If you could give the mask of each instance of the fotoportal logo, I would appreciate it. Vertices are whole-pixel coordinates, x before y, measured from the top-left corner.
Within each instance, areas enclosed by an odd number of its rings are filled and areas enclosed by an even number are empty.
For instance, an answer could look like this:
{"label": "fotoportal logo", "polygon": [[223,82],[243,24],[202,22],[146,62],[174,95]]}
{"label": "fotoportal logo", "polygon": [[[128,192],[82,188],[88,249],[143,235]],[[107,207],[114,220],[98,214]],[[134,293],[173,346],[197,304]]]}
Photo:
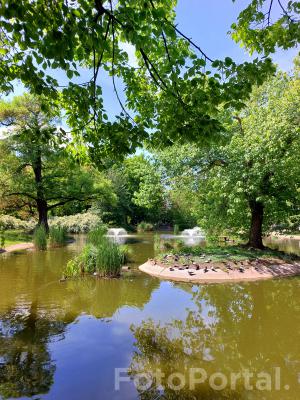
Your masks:
{"label": "fotoportal logo", "polygon": [[243,387],[245,391],[253,391],[255,390],[272,392],[270,391],[290,390],[289,385],[282,384],[281,367],[275,367],[269,372],[262,371],[260,372],[254,372],[247,369],[240,372],[231,372],[228,374],[218,371],[209,374],[204,368],[190,368],[184,373],[175,371],[168,375],[164,373],[159,369],[149,372],[142,372],[129,377],[127,368],[115,368],[115,390],[120,391],[123,385],[133,381],[134,385],[138,391],[146,391],[154,387],[159,390],[167,388],[174,391],[179,391],[183,389],[194,391],[201,385],[206,385],[215,391],[232,390]]}

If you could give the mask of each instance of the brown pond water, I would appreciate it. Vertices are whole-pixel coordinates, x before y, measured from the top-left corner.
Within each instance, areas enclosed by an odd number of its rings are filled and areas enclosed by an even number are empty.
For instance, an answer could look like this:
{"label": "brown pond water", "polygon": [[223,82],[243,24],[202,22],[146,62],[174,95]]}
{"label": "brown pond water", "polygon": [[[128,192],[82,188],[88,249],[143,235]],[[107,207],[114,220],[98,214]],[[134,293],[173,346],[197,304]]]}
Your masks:
{"label": "brown pond water", "polygon": [[[85,237],[78,237],[76,242],[64,248],[47,251],[0,255],[0,398],[24,398],[66,400],[121,399],[254,399],[297,400],[300,396],[300,278],[280,279],[253,283],[194,285],[162,282],[137,271],[126,272],[121,279],[101,280],[90,278],[60,283],[61,271],[66,262],[81,249]],[[131,244],[134,252],[132,266],[137,266],[153,255],[153,236],[147,233]],[[131,377],[131,382],[120,382],[119,391],[115,381],[116,368],[121,368],[122,378]],[[194,374],[198,378],[202,375],[204,382],[190,386],[190,377]],[[163,374],[159,387],[155,386],[154,374]],[[140,373],[146,373],[147,381],[142,380]],[[138,390],[133,380],[137,382],[141,378]],[[181,373],[177,377],[171,373]]]}

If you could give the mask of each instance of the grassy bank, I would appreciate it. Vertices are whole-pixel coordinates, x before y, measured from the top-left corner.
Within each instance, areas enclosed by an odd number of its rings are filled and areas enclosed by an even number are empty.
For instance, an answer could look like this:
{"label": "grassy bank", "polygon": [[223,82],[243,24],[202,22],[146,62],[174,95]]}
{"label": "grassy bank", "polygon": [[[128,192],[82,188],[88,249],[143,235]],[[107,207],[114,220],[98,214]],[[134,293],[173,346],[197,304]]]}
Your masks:
{"label": "grassy bank", "polygon": [[216,262],[237,261],[261,259],[278,258],[288,262],[288,261],[299,260],[299,256],[278,251],[267,248],[263,250],[250,249],[242,246],[209,246],[204,248],[197,246],[195,247],[183,247],[179,249],[172,249],[166,253],[161,254],[157,256],[157,259],[162,260],[168,254],[177,255],[179,259],[178,262],[183,262],[186,257],[192,258],[194,262],[205,262],[207,259],[211,262]]}
{"label": "grassy bank", "polygon": [[16,244],[27,242],[32,242],[32,235],[29,233],[24,231],[18,230],[9,230],[5,231],[5,247]]}

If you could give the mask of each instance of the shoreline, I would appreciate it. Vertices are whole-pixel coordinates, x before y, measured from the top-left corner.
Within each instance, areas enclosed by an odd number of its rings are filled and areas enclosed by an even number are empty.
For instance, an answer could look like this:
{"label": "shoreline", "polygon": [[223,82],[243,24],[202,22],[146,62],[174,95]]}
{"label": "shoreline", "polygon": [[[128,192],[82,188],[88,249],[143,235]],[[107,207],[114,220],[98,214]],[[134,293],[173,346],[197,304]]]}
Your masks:
{"label": "shoreline", "polygon": [[246,281],[250,281],[283,277],[290,277],[300,275],[300,263],[286,263],[282,261],[279,261],[271,265],[262,265],[259,267],[250,266],[243,269],[242,273],[238,268],[224,270],[219,267],[218,263],[211,263],[209,270],[205,273],[205,265],[199,265],[199,269],[195,269],[193,265],[180,269],[173,267],[162,265],[152,260],[147,261],[138,268],[143,272],[158,278],[167,280],[184,282],[199,283],[214,283]]}
{"label": "shoreline", "polygon": [[271,233],[264,238],[268,239],[271,238],[275,238],[281,240],[300,240],[300,234],[291,234]]}
{"label": "shoreline", "polygon": [[34,244],[30,242],[26,242],[24,243],[20,243],[12,245],[10,245],[3,249],[0,249],[0,254],[5,254],[14,252],[23,250],[27,250],[32,249],[34,248]]}

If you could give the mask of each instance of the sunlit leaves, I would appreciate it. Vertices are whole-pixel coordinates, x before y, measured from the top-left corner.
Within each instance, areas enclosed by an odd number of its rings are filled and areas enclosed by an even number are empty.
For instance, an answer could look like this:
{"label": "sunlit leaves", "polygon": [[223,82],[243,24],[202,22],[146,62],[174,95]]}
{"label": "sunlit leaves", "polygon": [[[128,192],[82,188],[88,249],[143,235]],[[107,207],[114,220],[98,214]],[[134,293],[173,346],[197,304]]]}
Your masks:
{"label": "sunlit leaves", "polygon": [[299,17],[300,11],[300,2],[296,1],[280,2],[282,1],[251,0],[250,4],[240,13],[237,23],[232,24],[232,36],[235,41],[240,43],[244,46],[252,53],[255,51],[267,54],[274,53],[277,46],[286,49],[297,46],[300,40],[300,21]]}

